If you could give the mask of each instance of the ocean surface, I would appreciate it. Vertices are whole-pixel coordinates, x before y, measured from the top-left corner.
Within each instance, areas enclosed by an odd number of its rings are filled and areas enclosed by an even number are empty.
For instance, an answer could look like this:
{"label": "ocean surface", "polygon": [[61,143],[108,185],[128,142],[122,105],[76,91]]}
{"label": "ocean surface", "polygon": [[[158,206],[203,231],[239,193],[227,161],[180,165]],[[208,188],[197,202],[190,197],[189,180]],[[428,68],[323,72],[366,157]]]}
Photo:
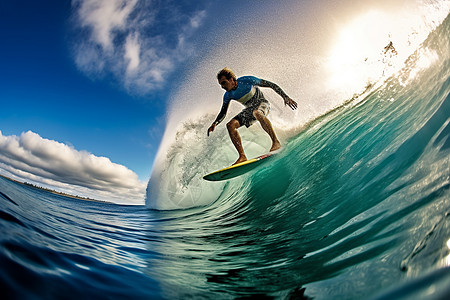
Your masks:
{"label": "ocean surface", "polygon": [[219,185],[201,189],[208,202],[195,203],[195,188],[188,187],[193,178],[205,174],[203,166],[197,170],[195,162],[187,162],[191,171],[182,188],[168,184],[167,191],[184,189],[190,193],[192,203],[180,199],[178,209],[166,210],[156,206],[162,202],[149,194],[146,206],[128,206],[73,199],[0,178],[0,299],[231,299],[252,297],[270,299],[450,299],[450,17],[446,18],[406,62],[404,68],[371,89],[316,119],[288,141],[283,151],[256,171]]}

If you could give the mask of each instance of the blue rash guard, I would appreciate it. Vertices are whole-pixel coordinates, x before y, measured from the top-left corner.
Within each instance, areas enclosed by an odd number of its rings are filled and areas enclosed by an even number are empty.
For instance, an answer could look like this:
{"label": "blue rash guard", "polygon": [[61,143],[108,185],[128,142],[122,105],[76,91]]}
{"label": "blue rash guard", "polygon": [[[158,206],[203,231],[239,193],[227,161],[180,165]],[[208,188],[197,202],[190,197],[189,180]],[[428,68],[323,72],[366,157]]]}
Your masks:
{"label": "blue rash guard", "polygon": [[231,100],[235,100],[245,105],[255,94],[257,89],[255,85],[261,85],[261,79],[253,76],[245,76],[237,79],[237,89],[229,91],[224,94],[223,101],[223,105],[228,105]]}
{"label": "blue rash guard", "polygon": [[222,122],[226,115],[231,100],[236,100],[247,107],[239,114],[232,119],[238,120],[241,125],[245,125],[248,127],[256,120],[253,115],[253,110],[258,109],[261,103],[265,105],[264,109],[268,112],[264,113],[267,115],[270,108],[269,102],[265,99],[263,94],[258,87],[270,87],[284,99],[289,98],[278,85],[269,81],[252,76],[244,76],[237,79],[237,86],[235,90],[228,91],[224,94],[222,107],[215,121],[216,125]]}

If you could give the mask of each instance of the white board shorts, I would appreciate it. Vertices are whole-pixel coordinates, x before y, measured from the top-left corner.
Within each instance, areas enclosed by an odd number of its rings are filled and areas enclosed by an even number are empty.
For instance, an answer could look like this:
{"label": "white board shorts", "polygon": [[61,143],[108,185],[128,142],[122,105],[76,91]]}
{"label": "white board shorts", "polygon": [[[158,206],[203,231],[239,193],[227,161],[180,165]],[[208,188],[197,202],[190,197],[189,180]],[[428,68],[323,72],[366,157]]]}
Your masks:
{"label": "white board shorts", "polygon": [[233,119],[237,120],[241,126],[244,125],[249,128],[256,120],[256,119],[253,114],[254,111],[257,110],[264,114],[264,116],[268,116],[270,112],[270,104],[266,99],[262,98],[256,100],[254,100],[236,116]]}

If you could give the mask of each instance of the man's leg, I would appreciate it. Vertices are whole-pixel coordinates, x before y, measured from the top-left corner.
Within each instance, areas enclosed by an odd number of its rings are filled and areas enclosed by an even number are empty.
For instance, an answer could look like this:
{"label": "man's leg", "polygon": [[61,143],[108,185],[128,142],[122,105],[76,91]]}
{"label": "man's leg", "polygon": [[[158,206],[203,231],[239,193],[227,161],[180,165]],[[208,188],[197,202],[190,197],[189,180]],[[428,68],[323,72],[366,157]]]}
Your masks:
{"label": "man's leg", "polygon": [[233,119],[227,123],[227,128],[231,139],[233,144],[238,152],[239,156],[238,160],[233,164],[236,164],[247,160],[247,159],[245,155],[240,136],[237,130],[241,125],[236,119]]}
{"label": "man's leg", "polygon": [[271,123],[264,114],[260,110],[256,110],[252,113],[255,117],[260,123],[262,127],[269,135],[272,141],[272,146],[270,150],[270,152],[277,150],[281,148],[281,145],[279,141],[276,136]]}

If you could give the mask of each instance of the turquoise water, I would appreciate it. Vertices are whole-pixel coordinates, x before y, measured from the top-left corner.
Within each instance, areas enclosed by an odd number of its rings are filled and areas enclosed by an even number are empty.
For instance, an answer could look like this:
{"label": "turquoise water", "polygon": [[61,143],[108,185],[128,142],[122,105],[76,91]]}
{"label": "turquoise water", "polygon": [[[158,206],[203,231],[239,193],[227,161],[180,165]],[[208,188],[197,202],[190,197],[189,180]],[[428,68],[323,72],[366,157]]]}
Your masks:
{"label": "turquoise water", "polygon": [[0,178],[0,266],[0,290],[3,298],[64,298],[229,299],[254,296],[281,299],[422,299],[444,299],[450,295],[450,95],[450,20],[448,17],[407,62],[403,70],[360,99],[356,99],[315,120],[288,142],[283,152],[257,171],[226,183],[208,205],[168,211],[151,210],[143,206],[124,206],[65,198]]}

